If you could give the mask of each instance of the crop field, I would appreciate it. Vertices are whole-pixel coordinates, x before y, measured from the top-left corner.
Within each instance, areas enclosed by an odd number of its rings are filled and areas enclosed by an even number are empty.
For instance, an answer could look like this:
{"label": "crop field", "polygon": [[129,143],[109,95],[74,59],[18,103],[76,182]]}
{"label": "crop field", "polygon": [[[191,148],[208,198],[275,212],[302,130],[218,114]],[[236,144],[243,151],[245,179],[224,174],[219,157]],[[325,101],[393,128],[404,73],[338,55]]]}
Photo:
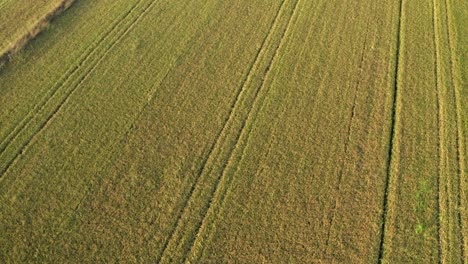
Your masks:
{"label": "crop field", "polygon": [[349,0],[56,0],[50,1],[0,0],[0,189],[0,263],[418,263],[468,263],[468,160],[468,1],[462,0]]}

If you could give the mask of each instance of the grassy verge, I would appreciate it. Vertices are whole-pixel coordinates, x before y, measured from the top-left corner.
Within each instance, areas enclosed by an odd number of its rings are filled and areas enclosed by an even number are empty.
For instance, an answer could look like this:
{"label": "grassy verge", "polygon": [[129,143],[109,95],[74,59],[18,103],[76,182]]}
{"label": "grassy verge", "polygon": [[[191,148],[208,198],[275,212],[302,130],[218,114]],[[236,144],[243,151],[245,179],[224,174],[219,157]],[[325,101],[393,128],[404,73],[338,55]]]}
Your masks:
{"label": "grassy verge", "polygon": [[[4,10],[0,10],[0,14],[4,16],[4,25],[1,31],[0,35],[6,36],[0,47],[0,70],[6,62],[7,62],[26,45],[29,41],[35,37],[48,27],[49,23],[56,17],[71,6],[75,0],[62,0],[60,1],[53,1],[48,10],[42,11],[45,13],[41,13],[40,3],[34,3],[32,6],[31,3],[15,3],[14,7],[16,8],[24,6],[30,9],[36,9],[35,5],[38,5],[37,9],[40,10],[32,17],[24,16],[14,17],[14,19],[9,20],[7,14],[2,14]],[[25,30],[16,29],[15,26],[19,24],[24,24]],[[26,26],[32,24],[31,26]]]}

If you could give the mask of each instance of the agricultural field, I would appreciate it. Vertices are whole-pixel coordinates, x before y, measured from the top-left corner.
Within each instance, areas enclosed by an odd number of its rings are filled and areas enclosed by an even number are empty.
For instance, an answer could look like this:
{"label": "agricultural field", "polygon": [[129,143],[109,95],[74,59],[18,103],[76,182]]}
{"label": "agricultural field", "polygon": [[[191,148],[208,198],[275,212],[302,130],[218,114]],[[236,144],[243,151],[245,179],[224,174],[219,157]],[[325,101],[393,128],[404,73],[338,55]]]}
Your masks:
{"label": "agricultural field", "polygon": [[0,69],[0,263],[10,263],[374,263],[468,263],[467,169],[468,101],[468,1],[458,0],[363,0],[359,2],[348,0],[100,0],[60,0],[48,1],[0,0],[0,57],[8,58]]}

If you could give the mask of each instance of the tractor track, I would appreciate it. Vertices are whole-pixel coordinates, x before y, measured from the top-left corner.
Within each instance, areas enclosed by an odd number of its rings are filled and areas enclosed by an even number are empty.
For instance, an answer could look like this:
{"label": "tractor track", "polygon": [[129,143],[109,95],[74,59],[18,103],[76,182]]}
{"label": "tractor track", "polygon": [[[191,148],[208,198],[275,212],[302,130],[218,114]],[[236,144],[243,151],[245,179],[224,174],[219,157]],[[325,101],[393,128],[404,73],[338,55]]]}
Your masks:
{"label": "tractor track", "polygon": [[395,62],[395,66],[393,72],[393,99],[391,105],[391,116],[389,140],[387,166],[387,170],[385,184],[381,219],[380,238],[378,256],[378,263],[383,263],[385,242],[387,226],[387,220],[388,216],[390,195],[393,195],[396,189],[395,183],[391,184],[398,179],[393,179],[399,175],[393,175],[398,165],[398,158],[394,155],[399,155],[398,144],[398,134],[399,116],[398,116],[401,103],[400,99],[399,90],[400,62],[402,54],[402,45],[403,47],[402,39],[404,12],[404,0],[399,0],[398,20],[396,30]]}
{"label": "tractor track", "polygon": [[[231,125],[234,121],[236,113],[240,106],[246,98],[243,95],[248,92],[246,91],[254,75],[260,66],[261,62],[265,55],[266,50],[278,24],[283,10],[288,0],[283,0],[278,10],[267,34],[263,41],[247,74],[242,83],[241,87],[234,100],[227,119],[223,127],[217,137],[201,167],[194,183],[190,190],[188,197],[185,201],[180,213],[174,226],[171,231],[168,239],[164,244],[162,252],[156,262],[167,262],[166,257],[168,251],[171,244],[177,244],[179,240],[175,237],[179,227],[183,225],[183,218],[189,207],[202,177],[211,173],[213,166],[208,166],[218,161],[217,159],[221,154],[217,152],[223,144],[228,136]],[[195,240],[198,235],[198,233],[209,209],[215,192],[222,177],[218,177],[215,182],[210,197],[211,197],[204,214],[195,234]],[[231,148],[230,153],[236,148],[238,141],[247,120],[244,120],[239,132],[234,141],[236,144]],[[272,59],[267,66],[262,76],[266,76],[271,68]],[[256,91],[253,101],[256,101],[261,88]],[[184,262],[193,246],[193,242],[189,250],[184,255]],[[274,53],[273,58],[276,57],[280,44]],[[286,28],[281,37],[282,40],[287,30]]]}
{"label": "tractor track", "polygon": [[464,139],[461,116],[461,108],[459,86],[456,76],[456,71],[455,67],[456,61],[453,44],[452,32],[453,28],[450,26],[452,25],[451,8],[451,0],[445,0],[446,10],[447,36],[448,45],[450,57],[450,69],[453,92],[454,94],[453,98],[455,107],[456,117],[457,136],[456,139],[457,156],[458,166],[458,177],[457,208],[458,208],[457,212],[458,224],[461,231],[460,238],[461,236],[461,243],[460,247],[462,260],[462,264],[467,259],[465,247],[465,228],[463,224],[463,204],[465,204],[462,197],[464,197],[462,193],[465,190],[463,182],[464,177],[466,160],[464,154],[465,153],[464,146]]}
{"label": "tractor track", "polygon": [[[278,57],[279,51],[283,45],[286,38],[291,27],[293,18],[296,16],[301,0],[296,0],[296,1],[288,20],[287,25],[280,38],[279,44],[275,50],[274,54],[262,76],[264,76],[261,81],[260,86],[255,95],[254,101],[245,119],[242,123],[241,128],[235,141],[236,142],[230,152],[227,160],[223,165],[220,173],[215,183],[215,187],[210,195],[210,198],[208,206],[199,225],[196,230],[195,240],[192,243],[187,255],[185,255],[183,262],[187,262],[187,258],[193,254],[195,259],[194,261],[197,262],[203,247],[199,248],[194,253],[194,247],[197,242],[202,243],[198,238],[202,236],[200,234],[205,226],[208,214],[213,210],[215,210],[213,200],[219,195],[218,206],[222,205],[224,202],[226,192],[229,186],[226,186],[223,192],[221,185],[225,179],[227,185],[229,183],[225,178],[226,170],[236,149],[238,149],[239,143],[243,135],[247,132],[247,142],[251,135],[250,130],[246,132],[245,131],[247,124],[251,118],[251,114],[254,109],[256,104],[259,100],[260,94],[264,89],[265,85],[265,81],[268,77],[272,67]],[[266,89],[264,95],[268,94],[269,89]],[[260,104],[260,108],[263,106],[264,100]],[[242,147],[243,154],[246,146]],[[253,120],[250,124],[254,124]]]}

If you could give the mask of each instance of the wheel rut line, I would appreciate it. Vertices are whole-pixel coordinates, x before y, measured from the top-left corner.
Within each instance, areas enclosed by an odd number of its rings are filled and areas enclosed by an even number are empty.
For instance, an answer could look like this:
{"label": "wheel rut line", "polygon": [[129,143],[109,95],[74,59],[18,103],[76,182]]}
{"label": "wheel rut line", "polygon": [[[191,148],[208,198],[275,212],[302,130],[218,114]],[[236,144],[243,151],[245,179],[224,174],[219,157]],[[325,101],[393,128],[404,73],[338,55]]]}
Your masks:
{"label": "wheel rut line", "polygon": [[[260,165],[262,161],[267,160],[270,155],[274,141],[271,137],[267,144],[268,146],[265,155],[263,155],[259,163]],[[276,121],[274,122],[272,135],[274,135],[277,130],[277,126],[280,119],[281,120],[284,115],[286,111],[286,110],[285,106],[275,119]],[[220,196],[219,208],[220,212],[224,207],[225,197],[226,194],[227,196],[227,190],[225,193],[221,193]],[[203,255],[205,247],[202,247],[196,257],[197,261]],[[255,172],[255,174],[254,178],[258,176],[263,170],[259,164],[259,166]],[[288,101],[291,96],[291,92],[290,89],[285,97],[285,101]],[[306,42],[308,41],[311,34],[309,29],[306,39],[305,43]],[[304,46],[301,50],[299,58],[300,56],[301,58],[305,50]],[[208,229],[207,232],[208,232],[207,236],[210,236],[212,233],[212,229]],[[231,180],[230,179],[226,184],[226,185],[230,185],[232,181],[232,178]],[[188,256],[190,256],[193,251],[192,249],[192,252],[189,252]],[[197,243],[195,239],[194,244]],[[203,227],[200,227],[200,231],[201,229]],[[294,68],[297,69],[297,66]],[[227,164],[226,167],[228,166]]]}
{"label": "wheel rut line", "polygon": [[401,39],[403,34],[403,30],[402,23],[404,19],[404,0],[399,0],[398,20],[396,30],[395,62],[395,66],[393,72],[394,77],[393,84],[393,98],[391,106],[391,118],[388,153],[385,186],[384,190],[383,205],[382,203],[383,208],[381,217],[380,238],[377,263],[383,263],[386,232],[389,207],[389,197],[390,191],[393,191],[393,186],[392,182],[394,177],[398,177],[398,175],[393,175],[393,168],[398,166],[398,159],[393,155],[398,155],[398,128],[399,120],[398,114],[400,107],[399,85],[400,67],[400,61],[402,54],[402,48],[403,44]]}
{"label": "wheel rut line", "polygon": [[457,129],[456,146],[457,150],[458,172],[458,187],[459,189],[457,195],[457,217],[459,227],[461,231],[460,237],[461,239],[460,251],[461,249],[462,264],[466,258],[467,259],[465,247],[465,235],[463,223],[462,207],[463,201],[461,192],[465,189],[461,180],[464,179],[464,168],[465,164],[463,134],[462,124],[461,117],[462,116],[461,111],[460,97],[458,85],[459,85],[455,77],[456,75],[455,62],[456,60],[453,46],[452,35],[451,31],[453,30],[451,26],[452,24],[452,19],[450,13],[452,12],[451,5],[449,0],[445,0],[446,12],[447,30],[447,34],[448,44],[450,56],[450,68],[452,85],[454,96],[453,98],[456,112],[456,123]]}
{"label": "wheel rut line", "polygon": [[91,44],[78,59],[60,79],[60,80],[53,85],[54,88],[37,104],[26,115],[8,134],[0,143],[0,154],[8,147],[8,143],[15,139],[28,124],[33,120],[37,113],[42,111],[47,104],[63,86],[73,75],[76,72],[83,68],[86,61],[90,60],[96,51],[106,39],[112,35],[132,12],[133,12],[142,1],[140,0],[129,10],[119,19],[112,25],[108,31],[103,34],[101,38]]}
{"label": "wheel rut line", "polygon": [[[243,147],[241,151],[242,151],[241,155],[239,159],[239,162],[244,159],[244,158],[246,154],[246,146],[247,146],[250,139],[251,134],[249,132],[251,131],[248,131],[247,139],[244,141],[246,142],[244,147]],[[224,198],[225,194],[221,194],[220,203],[223,204],[224,202]],[[224,175],[220,175],[224,177],[225,170],[229,165],[230,164],[226,164],[223,169],[222,174]],[[321,84],[317,92],[318,95],[321,91],[323,86]],[[314,105],[314,109],[316,108],[317,104],[315,101]],[[334,40],[332,45],[334,45],[337,43]],[[203,252],[204,248],[203,247],[201,251]],[[318,6],[319,8],[323,3]],[[297,9],[296,7],[294,11],[298,10]],[[228,163],[231,161],[232,160],[228,160]],[[239,167],[235,170],[238,171]],[[264,92],[267,93],[268,93],[268,91]],[[232,180],[229,181],[229,182],[230,183]],[[300,2],[301,0],[297,1]],[[299,3],[295,4],[298,5]],[[294,17],[294,16],[295,15],[291,16]],[[224,191],[227,192],[227,191],[228,190]]]}
{"label": "wheel rut line", "polygon": [[235,112],[238,108],[238,106],[241,102],[242,96],[247,88],[250,81],[253,77],[254,73],[258,68],[263,55],[274,32],[275,26],[279,20],[281,12],[288,0],[283,0],[283,1],[277,12],[268,32],[263,40],[260,48],[257,52],[255,57],[246,75],[242,81],[241,87],[238,92],[231,105],[228,117],[222,128],[216,136],[216,139],[211,146],[206,157],[203,161],[196,178],[190,189],[189,193],[180,210],[175,224],[171,230],[168,238],[165,242],[160,255],[155,262],[159,263],[163,260],[167,253],[169,244],[173,243],[177,231],[183,220],[184,213],[186,212],[192,198],[202,176],[207,169],[209,174],[211,170],[208,166],[208,163],[213,162],[216,158],[214,154],[221,144],[222,146],[222,141],[228,132],[227,131],[233,121]]}
{"label": "wheel rut line", "polygon": [[11,160],[6,163],[6,167],[1,170],[0,175],[0,180],[3,176],[20,155],[20,154],[26,150],[29,145],[48,125],[53,120],[56,115],[60,110],[68,101],[71,96],[77,89],[90,75],[100,63],[100,62],[106,58],[108,54],[120,41],[140,20],[150,9],[158,0],[155,0],[150,2],[137,17],[129,26],[125,28],[121,35],[119,35],[115,41],[106,49],[101,57],[97,61],[85,74],[78,79],[78,83],[71,88],[70,91],[66,92],[65,96],[59,103],[55,108],[51,114],[48,114],[46,119],[27,141],[21,144],[22,145]]}
{"label": "wheel rut line", "polygon": [[[259,163],[260,165],[262,161],[267,160],[270,155],[273,148],[274,140],[270,139],[268,143],[267,151],[264,156],[263,155]],[[227,194],[227,190],[225,191],[218,195],[220,195],[219,202],[219,210],[222,210],[224,207],[225,197]],[[283,110],[276,119],[276,120],[272,134],[273,136],[277,128],[278,122],[279,122],[286,111],[283,108]],[[197,260],[203,255],[205,247],[202,247],[196,257]],[[263,170],[263,169],[259,166],[255,172],[255,174],[254,178],[258,176]],[[230,185],[232,181],[232,179],[226,179],[226,185]],[[202,229],[204,225],[202,224],[197,232],[197,234],[202,232]],[[209,229],[205,232],[208,232],[207,236],[210,236],[212,233],[212,229]],[[229,166],[228,162],[223,168],[223,174],[225,169]],[[190,255],[192,255],[193,250],[187,254],[186,260]],[[204,219],[208,217],[208,210],[204,218]],[[194,243],[195,244],[198,238],[195,239]],[[287,96],[288,99],[291,96]],[[194,245],[191,247],[193,248]],[[288,95],[290,94],[289,92]]]}
{"label": "wheel rut line", "polygon": [[[265,90],[265,80],[267,79],[274,63],[278,57],[279,51],[283,45],[291,26],[293,18],[295,17],[298,10],[298,7],[301,0],[296,0],[285,29],[280,38],[278,47],[275,49],[273,57],[269,62],[263,75],[263,77],[256,92],[252,106],[249,110],[247,117],[243,120],[241,128],[235,141],[236,142],[229,154],[227,161],[223,165],[220,174],[216,180],[214,190],[210,194],[210,199],[208,203],[208,207],[205,211],[201,220],[196,230],[193,242],[191,244],[190,248],[185,255],[183,262],[186,262],[188,257],[192,255],[193,249],[198,237],[200,237],[200,232],[204,225],[208,214],[213,208],[213,201],[216,197],[216,194],[219,194],[221,199],[218,204],[222,204],[226,192],[221,193],[220,186],[221,183],[225,177],[226,169],[230,163],[234,152],[239,146],[239,142],[245,132],[248,139],[251,136],[250,131],[246,132],[245,128],[252,117],[252,112],[258,102],[263,107],[264,100],[260,102],[261,92],[265,91],[265,95],[268,93],[269,89]],[[244,153],[245,146],[241,149]],[[252,120],[251,125],[254,125]]]}
{"label": "wheel rut line", "polygon": [[[359,88],[361,84],[361,78],[363,71],[365,53],[367,45],[369,32],[370,18],[366,21],[366,30],[364,42],[363,47],[361,53],[361,57],[359,65],[359,69],[358,78],[356,84],[354,88],[355,92],[353,100],[353,103],[350,117],[350,121],[347,128],[347,139],[345,143],[344,150],[344,156],[346,157],[348,153],[349,149],[349,145],[351,141],[352,131],[352,127],[356,113],[356,104],[359,92]],[[328,252],[329,244],[331,233],[331,229],[333,228],[337,205],[338,197],[335,196],[334,202],[331,210],[332,214],[331,219],[329,223],[329,227],[327,231],[327,236],[325,244],[325,251]],[[338,174],[338,182],[335,188],[337,195],[341,192],[341,185],[344,173],[345,159],[343,159],[340,165],[340,170]]]}
{"label": "wheel rut line", "polygon": [[[441,89],[441,84],[442,84],[440,72],[441,65],[440,64],[440,47],[439,42],[440,40],[438,32],[438,23],[437,0],[433,0],[433,15],[432,19],[433,25],[434,55],[435,62],[434,63],[434,73],[437,102],[438,134],[438,155],[439,161],[438,168],[437,189],[437,199],[438,203],[437,206],[438,220],[437,224],[438,234],[438,254],[439,262],[445,263],[446,254],[450,252],[450,248],[451,242],[450,235],[446,235],[445,227],[442,224],[442,210],[447,210],[444,205],[448,203],[447,197],[442,197],[445,195],[440,192],[445,187],[447,191],[447,186],[442,186],[446,180],[444,176],[445,172],[444,152],[445,148],[444,117],[444,112],[443,95]],[[450,219],[450,214],[445,213],[446,216]]]}

